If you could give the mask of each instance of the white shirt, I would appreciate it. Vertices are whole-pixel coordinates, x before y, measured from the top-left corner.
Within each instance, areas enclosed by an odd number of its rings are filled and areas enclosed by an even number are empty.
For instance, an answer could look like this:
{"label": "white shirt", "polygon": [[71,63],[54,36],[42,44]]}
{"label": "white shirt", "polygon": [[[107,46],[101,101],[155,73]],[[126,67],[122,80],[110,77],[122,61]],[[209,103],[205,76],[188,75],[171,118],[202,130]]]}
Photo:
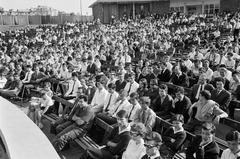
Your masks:
{"label": "white shirt", "polygon": [[91,103],[92,106],[95,105],[97,106],[93,106],[99,108],[104,106],[104,101],[105,103],[108,92],[106,89],[102,88],[102,90],[96,89],[98,90],[96,90]]}
{"label": "white shirt", "polygon": [[207,79],[210,81],[211,81],[213,74],[213,73],[212,69],[208,68],[208,70],[204,73],[202,74],[206,75]]}
{"label": "white shirt", "polygon": [[143,157],[146,152],[146,149],[144,145],[144,140],[142,139],[140,139],[140,143],[138,145],[132,138],[129,142],[127,147],[122,156],[122,159],[139,159]]}
{"label": "white shirt", "polygon": [[[132,84],[131,85],[129,81],[128,83],[127,83],[124,89],[126,92],[127,90],[128,95],[129,95],[134,92],[136,92],[139,86],[139,84],[138,83],[134,81]],[[130,84],[131,86],[131,88],[130,88]],[[128,90],[130,89],[130,91]]]}
{"label": "white shirt", "polygon": [[[115,103],[116,105],[116,102],[118,98],[118,94],[115,90],[111,95],[108,91],[106,98],[104,102],[104,108],[103,106],[104,111],[107,107],[107,106],[108,106],[108,108],[108,109],[112,109],[111,108]],[[110,100],[110,96],[112,95],[111,100]],[[110,101],[110,103],[109,103],[109,99]],[[108,105],[108,103],[109,105],[109,106]]]}
{"label": "white shirt", "polygon": [[8,80],[4,77],[3,76],[1,80],[0,78],[0,89],[4,87],[7,81]]}
{"label": "white shirt", "polygon": [[132,104],[130,107],[129,106],[127,110],[126,110],[128,114],[128,119],[132,121],[134,121],[137,117],[138,113],[137,113],[141,108],[140,104],[138,102],[137,104],[133,106]]}
{"label": "white shirt", "polygon": [[27,72],[25,75],[24,79],[21,81],[24,83],[29,83],[31,79],[31,77],[33,73],[33,71],[29,71],[31,72]]}
{"label": "white shirt", "polygon": [[119,101],[114,105],[112,107],[109,111],[109,114],[113,116],[111,117],[116,117],[117,112],[120,110],[128,110],[131,105],[127,99],[126,98],[123,102],[122,100]]}
{"label": "white shirt", "polygon": [[229,148],[227,149],[225,149],[222,154],[221,157],[221,159],[237,159],[237,156],[240,156],[240,152],[239,152],[235,155],[233,154]]}
{"label": "white shirt", "polygon": [[75,81],[71,80],[70,82],[69,80],[69,88],[65,95],[68,96],[77,96],[77,92],[79,87],[81,87],[81,84],[79,80],[77,78]]}
{"label": "white shirt", "polygon": [[66,79],[71,77],[72,76],[69,77],[69,73],[67,69],[64,71],[65,70],[60,70],[60,72],[58,76],[60,78]]}
{"label": "white shirt", "polygon": [[86,72],[87,70],[88,64],[87,63],[83,63],[82,61],[81,66],[81,72]]}

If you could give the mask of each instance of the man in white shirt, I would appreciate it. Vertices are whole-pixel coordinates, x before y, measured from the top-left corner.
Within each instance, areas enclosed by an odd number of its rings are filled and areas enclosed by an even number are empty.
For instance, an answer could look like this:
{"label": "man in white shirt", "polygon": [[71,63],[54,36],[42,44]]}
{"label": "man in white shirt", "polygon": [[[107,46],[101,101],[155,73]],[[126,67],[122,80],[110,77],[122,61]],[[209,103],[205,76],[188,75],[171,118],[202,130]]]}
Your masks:
{"label": "man in white shirt", "polygon": [[226,136],[226,141],[228,144],[229,148],[224,150],[222,153],[221,158],[222,159],[238,159],[240,156],[240,142],[239,144],[240,138],[240,133],[237,131],[230,131]]}
{"label": "man in white shirt", "polygon": [[98,114],[98,117],[103,120],[110,125],[112,125],[116,123],[117,123],[116,116],[117,112],[121,110],[125,110],[125,111],[129,110],[130,107],[131,109],[131,104],[127,99],[127,92],[123,90],[122,89],[119,93],[119,101],[111,107],[107,113],[104,113]]}
{"label": "man in white shirt", "polygon": [[139,85],[135,80],[135,75],[136,74],[133,73],[129,74],[128,79],[129,82],[127,83],[124,89],[127,93],[128,95],[128,97],[131,93],[136,92],[139,86]]}
{"label": "man in white shirt", "polygon": [[104,88],[103,83],[99,82],[97,82],[97,90],[96,90],[91,103],[92,108],[94,113],[96,114],[102,111],[104,104],[105,101],[108,93],[106,89]]}
{"label": "man in white shirt", "polygon": [[131,107],[127,107],[129,108],[126,110],[128,113],[128,120],[129,122],[134,121],[137,117],[138,113],[137,113],[141,108],[141,107],[137,100],[138,96],[139,95],[135,92],[134,91],[131,95],[130,93],[130,100],[129,100],[131,104]]}
{"label": "man in white shirt", "polygon": [[22,81],[23,85],[25,83],[29,83],[31,79],[31,77],[33,73],[31,65],[27,65],[26,68],[27,71],[23,80]]}
{"label": "man in white shirt", "polygon": [[213,73],[212,69],[209,68],[209,61],[208,60],[204,60],[203,65],[204,70],[203,74],[206,75],[208,81],[211,81],[212,79]]}
{"label": "man in white shirt", "polygon": [[73,72],[72,75],[72,79],[69,83],[69,87],[68,90],[64,95],[65,99],[67,97],[74,97],[74,99],[77,95],[78,88],[82,86],[80,81],[78,79],[78,74],[75,72]]}
{"label": "man in white shirt", "polygon": [[116,85],[114,83],[110,83],[109,85],[108,83],[108,92],[105,102],[104,100],[103,113],[104,113],[108,112],[115,103],[116,105],[117,99],[118,101],[118,96],[119,96],[117,92],[115,91]]}

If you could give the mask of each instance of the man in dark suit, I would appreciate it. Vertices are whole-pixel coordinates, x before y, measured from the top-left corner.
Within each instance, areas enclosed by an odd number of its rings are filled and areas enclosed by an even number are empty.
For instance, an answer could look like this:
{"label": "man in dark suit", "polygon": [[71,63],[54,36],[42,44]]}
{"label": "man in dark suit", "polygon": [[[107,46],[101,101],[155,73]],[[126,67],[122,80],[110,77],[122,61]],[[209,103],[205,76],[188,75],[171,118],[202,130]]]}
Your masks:
{"label": "man in dark suit", "polygon": [[202,90],[207,90],[211,93],[215,88],[214,89],[213,85],[207,83],[207,79],[206,75],[202,74],[203,75],[200,75],[198,84],[195,84],[191,89],[191,93],[190,91],[189,97],[192,102],[193,103],[197,102],[199,98],[199,95]]}
{"label": "man in dark suit", "polygon": [[173,70],[174,70],[174,74],[173,72],[172,76],[170,80],[170,83],[180,86],[187,87],[189,86],[189,79],[187,75],[183,72],[181,71],[180,66],[175,66]]}
{"label": "man in dark suit", "polygon": [[[221,67],[219,71],[220,74],[223,79],[224,77],[225,83],[224,84],[224,88],[227,90],[229,90],[230,81],[226,78],[227,71],[225,67]],[[211,81],[211,82],[214,87],[216,87],[216,78]]]}
{"label": "man in dark suit", "polygon": [[117,119],[118,123],[116,127],[114,127],[114,128],[107,138],[105,147],[101,148],[88,148],[83,154],[80,158],[81,159],[89,158],[98,159],[111,159],[115,156],[117,155],[121,155],[125,150],[131,138],[130,133],[130,125],[128,122],[128,113],[124,110],[120,110],[117,114]]}
{"label": "man in dark suit", "polygon": [[225,111],[227,111],[229,104],[231,101],[231,95],[228,91],[224,89],[224,83],[225,81],[223,77],[219,77],[215,79],[216,81],[216,89],[212,91],[211,95],[211,99],[219,104],[221,109]]}
{"label": "man in dark suit", "polygon": [[[194,139],[189,145],[186,152],[186,158],[189,159],[218,159],[219,152],[220,152],[218,144],[217,144],[214,139],[216,129],[214,125],[210,123],[204,123],[202,127],[202,134],[201,136],[197,135]],[[195,153],[195,158],[194,156]]]}
{"label": "man in dark suit", "polygon": [[92,100],[96,90],[97,89],[95,85],[94,86],[94,82],[93,79],[89,79],[88,83],[88,87],[85,91],[84,93],[88,96],[88,104],[90,104]]}
{"label": "man in dark suit", "polygon": [[168,88],[165,84],[161,84],[159,87],[159,93],[158,97],[154,100],[151,106],[152,110],[153,109],[157,116],[161,117],[162,119],[166,119],[171,118],[171,110],[173,106],[174,102],[171,96],[167,94],[168,90]]}
{"label": "man in dark suit", "polygon": [[168,68],[167,70],[167,66],[166,62],[161,62],[160,66],[161,70],[157,77],[159,80],[159,81],[168,82],[170,81],[171,76],[171,72]]}
{"label": "man in dark suit", "polygon": [[118,75],[118,79],[115,83],[116,87],[116,92],[118,92],[122,89],[124,89],[127,83],[127,82],[124,78],[124,74],[120,73]]}
{"label": "man in dark suit", "polygon": [[175,93],[176,97],[174,101],[175,103],[171,111],[172,113],[177,114],[182,114],[184,117],[184,122],[185,124],[188,120],[189,119],[188,110],[192,104],[190,100],[187,96],[183,95],[185,94],[184,88],[182,87],[178,87],[175,89]]}
{"label": "man in dark suit", "polygon": [[151,100],[151,104],[154,100],[155,99],[156,99],[159,94],[159,90],[157,89],[159,89],[158,85],[159,87],[158,80],[159,79],[152,79],[150,82],[150,88],[148,90],[148,95]]}
{"label": "man in dark suit", "polygon": [[159,151],[160,147],[162,144],[162,140],[161,135],[156,132],[152,132],[146,135],[146,140],[144,144],[144,145],[146,149],[146,154],[140,159],[161,159],[160,153]]}
{"label": "man in dark suit", "polygon": [[91,74],[96,74],[97,69],[98,70],[97,66],[94,62],[94,58],[91,56],[88,57],[88,61],[87,72],[89,72]]}

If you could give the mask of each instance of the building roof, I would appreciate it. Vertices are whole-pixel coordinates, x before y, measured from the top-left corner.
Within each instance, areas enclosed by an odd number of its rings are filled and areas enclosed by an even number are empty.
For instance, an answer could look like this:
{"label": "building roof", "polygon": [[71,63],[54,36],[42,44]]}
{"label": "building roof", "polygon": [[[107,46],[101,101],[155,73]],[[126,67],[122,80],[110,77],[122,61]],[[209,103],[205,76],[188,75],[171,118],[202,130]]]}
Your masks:
{"label": "building roof", "polygon": [[130,3],[135,2],[144,2],[159,1],[170,1],[168,0],[96,0],[93,4],[88,7],[91,8],[95,5],[99,3],[123,3],[132,2]]}

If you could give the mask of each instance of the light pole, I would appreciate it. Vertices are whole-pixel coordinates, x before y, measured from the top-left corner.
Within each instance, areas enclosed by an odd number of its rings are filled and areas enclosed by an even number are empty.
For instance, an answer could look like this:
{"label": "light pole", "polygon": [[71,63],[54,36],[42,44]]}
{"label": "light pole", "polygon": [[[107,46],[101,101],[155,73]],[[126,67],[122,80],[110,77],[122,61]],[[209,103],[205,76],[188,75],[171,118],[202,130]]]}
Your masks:
{"label": "light pole", "polygon": [[80,15],[81,17],[80,18],[82,22],[82,0],[80,0]]}

